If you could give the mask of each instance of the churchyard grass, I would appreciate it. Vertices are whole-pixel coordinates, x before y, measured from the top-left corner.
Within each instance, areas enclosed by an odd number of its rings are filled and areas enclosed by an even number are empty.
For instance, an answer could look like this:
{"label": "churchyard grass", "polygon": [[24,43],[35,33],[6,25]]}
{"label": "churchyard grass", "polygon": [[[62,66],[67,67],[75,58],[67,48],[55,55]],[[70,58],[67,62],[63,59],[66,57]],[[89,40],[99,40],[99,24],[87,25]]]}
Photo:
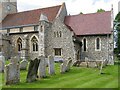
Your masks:
{"label": "churchyard grass", "polygon": [[26,81],[27,71],[25,70],[20,72],[20,83],[15,85],[3,85],[3,88],[118,88],[118,64],[117,64],[113,66],[108,66],[102,69],[104,70],[102,72],[105,74],[99,74],[99,70],[96,68],[90,68],[76,67],[72,67],[70,71],[65,73],[66,74],[60,74],[60,65],[61,64],[57,63],[55,65],[55,72],[56,74],[51,76],[47,72],[47,78],[42,79],[38,79],[37,81],[30,83],[26,83]]}

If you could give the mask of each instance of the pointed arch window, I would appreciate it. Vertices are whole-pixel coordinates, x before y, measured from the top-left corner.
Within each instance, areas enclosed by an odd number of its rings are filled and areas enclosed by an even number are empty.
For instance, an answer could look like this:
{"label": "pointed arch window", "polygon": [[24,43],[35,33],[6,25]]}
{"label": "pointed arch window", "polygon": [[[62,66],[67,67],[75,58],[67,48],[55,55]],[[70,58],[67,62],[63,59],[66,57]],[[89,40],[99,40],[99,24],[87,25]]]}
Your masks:
{"label": "pointed arch window", "polygon": [[31,40],[32,44],[31,42],[32,46],[32,51],[35,51],[33,52],[38,51],[38,41],[36,37],[34,36]]}
{"label": "pointed arch window", "polygon": [[18,37],[17,44],[18,51],[21,51],[22,47],[22,40],[23,39],[19,38]]}
{"label": "pointed arch window", "polygon": [[101,43],[99,42],[101,42],[100,38],[96,38],[96,45],[95,46],[96,50],[100,50],[101,48]]}

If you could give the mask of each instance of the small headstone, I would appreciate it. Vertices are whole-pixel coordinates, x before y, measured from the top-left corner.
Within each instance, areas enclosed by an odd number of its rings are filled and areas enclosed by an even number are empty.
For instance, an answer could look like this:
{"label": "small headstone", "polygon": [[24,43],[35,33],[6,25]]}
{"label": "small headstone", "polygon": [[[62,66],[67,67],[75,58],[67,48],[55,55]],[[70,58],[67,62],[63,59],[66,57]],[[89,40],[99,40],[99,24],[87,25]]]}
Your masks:
{"label": "small headstone", "polygon": [[72,62],[71,58],[68,58],[68,61],[66,67],[66,71],[69,71],[70,69],[70,65],[71,67]]}
{"label": "small headstone", "polygon": [[52,56],[48,56],[48,64],[49,74],[51,75],[55,74],[54,65],[54,57]]}
{"label": "small headstone", "polygon": [[60,73],[65,73],[66,71],[66,67],[67,61],[63,61],[63,62],[60,66]]}
{"label": "small headstone", "polygon": [[15,84],[20,82],[20,71],[19,64],[15,63],[17,64],[13,63],[8,64],[5,68],[5,81],[6,85]]}
{"label": "small headstone", "polygon": [[88,67],[87,62],[81,62],[80,65],[80,67],[87,67],[87,65]]}
{"label": "small headstone", "polygon": [[3,72],[4,72],[5,59],[5,57],[1,55],[0,58],[0,73]]}
{"label": "small headstone", "polygon": [[39,78],[43,78],[46,77],[46,66],[45,57],[44,56],[40,56],[39,59],[40,59],[39,70],[38,68],[39,73],[38,74]]}
{"label": "small headstone", "polygon": [[70,69],[70,65],[71,67],[72,62],[71,58],[68,58],[68,60],[64,61],[63,62],[60,66],[60,72],[63,73],[68,72]]}
{"label": "small headstone", "polygon": [[88,67],[92,68],[96,68],[97,67],[96,62],[90,61],[88,63]]}
{"label": "small headstone", "polygon": [[36,58],[35,60],[31,60],[29,66],[27,76],[26,82],[31,82],[36,81],[38,69],[40,61],[40,60]]}
{"label": "small headstone", "polygon": [[24,60],[23,59],[20,63],[20,70],[26,70],[27,69],[28,61]]}

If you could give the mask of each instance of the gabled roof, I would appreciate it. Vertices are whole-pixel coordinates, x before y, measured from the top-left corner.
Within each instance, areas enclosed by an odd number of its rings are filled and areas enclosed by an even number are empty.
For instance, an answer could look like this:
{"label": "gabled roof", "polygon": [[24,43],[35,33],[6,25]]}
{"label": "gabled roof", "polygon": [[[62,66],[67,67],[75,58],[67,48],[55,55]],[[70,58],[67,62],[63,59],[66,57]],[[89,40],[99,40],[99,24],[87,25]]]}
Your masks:
{"label": "gabled roof", "polygon": [[40,9],[33,10],[21,12],[16,13],[7,15],[3,21],[2,22],[2,28],[9,27],[23,26],[26,25],[38,24],[39,22],[40,17],[41,13],[47,16],[49,21],[52,22],[55,18],[61,6],[62,5],[58,5],[58,6],[49,7]]}
{"label": "gabled roof", "polygon": [[106,12],[97,13],[87,14],[82,14],[70,16],[66,16],[65,21],[64,23],[68,26],[70,26],[76,35],[93,35],[98,34],[96,35],[101,34],[111,34],[111,13],[110,11],[106,11]]}

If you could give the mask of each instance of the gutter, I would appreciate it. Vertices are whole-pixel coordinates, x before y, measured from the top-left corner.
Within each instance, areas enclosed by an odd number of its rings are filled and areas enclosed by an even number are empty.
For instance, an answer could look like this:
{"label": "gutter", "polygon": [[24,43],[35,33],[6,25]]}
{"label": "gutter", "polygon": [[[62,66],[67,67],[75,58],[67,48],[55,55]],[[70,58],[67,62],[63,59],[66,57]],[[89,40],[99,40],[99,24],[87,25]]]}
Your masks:
{"label": "gutter", "polygon": [[40,24],[28,24],[26,25],[14,26],[6,27],[0,28],[0,30],[9,29],[17,28],[24,27],[33,26],[38,25]]}

